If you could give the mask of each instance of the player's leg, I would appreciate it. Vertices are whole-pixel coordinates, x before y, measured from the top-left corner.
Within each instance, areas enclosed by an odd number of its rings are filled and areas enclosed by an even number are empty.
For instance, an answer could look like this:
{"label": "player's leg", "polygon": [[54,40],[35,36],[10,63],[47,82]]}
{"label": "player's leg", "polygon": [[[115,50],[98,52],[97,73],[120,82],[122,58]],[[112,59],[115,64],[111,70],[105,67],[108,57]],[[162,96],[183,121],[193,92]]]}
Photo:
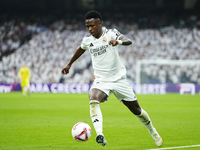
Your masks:
{"label": "player's leg", "polygon": [[24,97],[26,94],[25,90],[25,86],[24,82],[21,82],[22,94]]}
{"label": "player's leg", "polygon": [[22,86],[22,95],[25,96],[26,94],[25,90],[25,86]]}
{"label": "player's leg", "polygon": [[156,130],[153,126],[149,116],[146,111],[142,109],[139,105],[137,100],[131,101],[127,101],[123,100],[121,101],[125,104],[123,105],[126,105],[131,112],[137,116],[141,123],[143,123],[149,131],[149,132],[154,140],[156,145],[160,147],[161,145],[162,147],[162,139]]}
{"label": "player's leg", "polygon": [[106,94],[102,91],[98,89],[93,88],[89,91],[90,107],[90,114],[93,124],[94,127],[97,134],[96,141],[103,146],[107,145],[107,143],[104,137],[103,132],[103,120],[102,113],[100,107],[100,103],[106,100],[108,96],[107,94]]}
{"label": "player's leg", "polygon": [[26,86],[28,95],[30,95],[30,83],[28,82]]}
{"label": "player's leg", "polygon": [[153,126],[150,119],[148,115],[139,105],[137,100],[133,101],[128,101],[122,100],[123,104],[126,105],[131,112],[138,117],[139,120],[146,126],[149,131],[151,131],[153,128]]}
{"label": "player's leg", "polygon": [[137,116],[140,121],[146,126],[154,140],[157,146],[161,146],[162,144],[162,140],[161,138],[153,126],[151,121],[146,111],[145,111],[140,107],[136,97],[132,89],[127,81],[128,80],[122,79],[115,83],[114,91],[113,89],[112,92],[120,101],[124,103],[124,105],[128,107],[128,108],[133,114]]}

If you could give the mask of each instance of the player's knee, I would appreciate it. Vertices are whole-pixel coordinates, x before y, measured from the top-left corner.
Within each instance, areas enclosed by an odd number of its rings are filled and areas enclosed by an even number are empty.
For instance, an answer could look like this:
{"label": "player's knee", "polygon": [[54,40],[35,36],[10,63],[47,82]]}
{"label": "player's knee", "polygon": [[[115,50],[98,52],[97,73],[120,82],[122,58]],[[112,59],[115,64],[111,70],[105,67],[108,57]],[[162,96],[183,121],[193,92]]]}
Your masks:
{"label": "player's knee", "polygon": [[90,92],[89,95],[90,102],[92,100],[98,100],[98,96]]}
{"label": "player's knee", "polygon": [[95,89],[89,91],[89,99],[92,100],[96,100],[100,102],[105,102],[103,101],[107,100],[107,95],[101,91],[99,90],[95,90],[97,89],[93,90]]}
{"label": "player's knee", "polygon": [[98,100],[98,97],[94,95],[89,93],[89,99],[90,101],[94,100]]}
{"label": "player's knee", "polygon": [[126,101],[122,100],[122,101],[134,115],[140,115],[141,113],[141,108],[138,103],[137,101]]}

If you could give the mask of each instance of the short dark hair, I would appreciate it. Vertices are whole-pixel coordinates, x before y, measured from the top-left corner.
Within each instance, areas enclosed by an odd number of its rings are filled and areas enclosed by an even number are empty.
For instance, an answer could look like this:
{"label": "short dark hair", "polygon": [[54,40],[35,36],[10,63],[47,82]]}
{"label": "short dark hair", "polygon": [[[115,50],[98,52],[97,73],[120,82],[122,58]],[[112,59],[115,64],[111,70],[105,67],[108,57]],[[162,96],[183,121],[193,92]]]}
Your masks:
{"label": "short dark hair", "polygon": [[90,19],[92,18],[97,19],[97,18],[101,20],[99,21],[102,21],[102,17],[100,13],[95,10],[94,10],[87,12],[85,16],[85,20]]}

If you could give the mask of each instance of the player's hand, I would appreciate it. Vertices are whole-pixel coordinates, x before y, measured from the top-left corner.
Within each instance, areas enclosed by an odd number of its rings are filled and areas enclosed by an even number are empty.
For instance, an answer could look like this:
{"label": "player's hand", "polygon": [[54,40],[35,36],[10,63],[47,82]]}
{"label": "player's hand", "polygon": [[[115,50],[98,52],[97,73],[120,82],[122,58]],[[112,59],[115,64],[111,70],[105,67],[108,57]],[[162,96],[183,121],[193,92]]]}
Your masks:
{"label": "player's hand", "polygon": [[115,46],[119,44],[117,40],[111,40],[110,42],[109,40],[109,45]]}
{"label": "player's hand", "polygon": [[68,74],[69,73],[69,69],[72,67],[69,65],[68,65],[62,69],[61,73],[64,75]]}

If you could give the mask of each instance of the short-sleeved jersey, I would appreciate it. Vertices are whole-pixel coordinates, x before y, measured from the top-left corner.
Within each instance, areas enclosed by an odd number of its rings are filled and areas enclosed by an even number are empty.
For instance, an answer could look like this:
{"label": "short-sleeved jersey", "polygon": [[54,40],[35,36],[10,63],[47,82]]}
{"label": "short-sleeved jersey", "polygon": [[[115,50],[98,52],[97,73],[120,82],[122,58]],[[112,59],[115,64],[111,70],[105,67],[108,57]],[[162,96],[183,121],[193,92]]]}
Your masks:
{"label": "short-sleeved jersey", "polygon": [[88,49],[91,55],[92,59],[92,64],[93,66],[95,79],[101,81],[115,81],[121,78],[125,78],[126,76],[126,71],[125,67],[122,63],[118,53],[118,46],[115,46],[109,45],[109,41],[112,40],[118,40],[121,34],[120,32],[119,32],[115,29],[109,29],[109,30],[104,27],[103,28],[103,33],[99,39],[96,38],[90,35],[84,37],[81,44],[81,48],[85,50]]}
{"label": "short-sleeved jersey", "polygon": [[30,72],[28,67],[21,67],[19,71],[19,78],[22,79],[20,80],[25,82],[30,80],[31,76]]}

